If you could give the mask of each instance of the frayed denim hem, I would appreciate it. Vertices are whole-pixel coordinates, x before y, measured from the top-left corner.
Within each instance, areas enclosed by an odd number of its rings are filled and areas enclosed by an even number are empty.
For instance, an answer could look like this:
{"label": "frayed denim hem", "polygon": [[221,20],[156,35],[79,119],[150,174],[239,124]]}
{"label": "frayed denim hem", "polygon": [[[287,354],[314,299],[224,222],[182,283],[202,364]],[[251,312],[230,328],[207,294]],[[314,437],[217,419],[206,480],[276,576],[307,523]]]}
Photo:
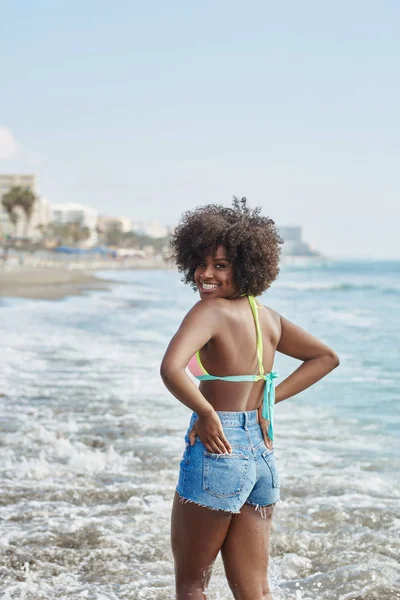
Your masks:
{"label": "frayed denim hem", "polygon": [[232,510],[216,508],[205,504],[201,503],[185,498],[176,490],[177,494],[178,494],[180,503],[184,504],[188,503],[192,503],[205,508],[212,510],[223,512],[230,514],[240,514],[240,511],[232,511]]}
{"label": "frayed denim hem", "polygon": [[248,502],[244,503],[255,508],[255,512],[256,511],[260,512],[262,518],[267,518],[266,509],[271,506],[274,507],[279,502],[279,498],[276,502],[266,505],[261,506],[261,505]]}

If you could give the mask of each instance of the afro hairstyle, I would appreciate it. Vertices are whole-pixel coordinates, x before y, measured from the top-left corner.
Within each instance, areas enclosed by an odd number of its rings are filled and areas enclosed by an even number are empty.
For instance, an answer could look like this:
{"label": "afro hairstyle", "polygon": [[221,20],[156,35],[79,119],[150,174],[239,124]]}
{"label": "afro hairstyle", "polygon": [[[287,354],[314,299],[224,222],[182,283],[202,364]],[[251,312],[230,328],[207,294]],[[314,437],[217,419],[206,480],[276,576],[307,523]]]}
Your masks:
{"label": "afro hairstyle", "polygon": [[279,272],[279,258],[283,241],[279,235],[273,219],[261,215],[261,207],[252,208],[248,207],[246,198],[239,199],[234,196],[231,208],[216,204],[209,204],[184,212],[174,232],[170,243],[171,251],[179,272],[183,275],[182,281],[196,290],[194,275],[198,263],[203,261],[206,255],[214,255],[218,246],[223,245],[227,253],[228,258],[233,264],[237,295],[247,294],[257,296],[263,293],[277,277]]}

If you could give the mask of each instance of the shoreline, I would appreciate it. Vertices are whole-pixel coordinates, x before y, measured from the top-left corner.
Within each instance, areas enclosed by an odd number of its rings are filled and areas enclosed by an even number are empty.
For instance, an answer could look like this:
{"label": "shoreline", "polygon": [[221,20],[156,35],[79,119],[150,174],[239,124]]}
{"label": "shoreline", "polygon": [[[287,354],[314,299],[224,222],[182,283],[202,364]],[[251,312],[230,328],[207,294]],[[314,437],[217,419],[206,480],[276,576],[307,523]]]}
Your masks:
{"label": "shoreline", "polygon": [[0,271],[0,297],[45,300],[61,300],[69,296],[81,295],[87,291],[96,290],[108,290],[111,280],[102,279],[83,271],[65,269],[61,268],[57,269],[51,268],[46,269],[34,268],[19,268],[6,271]]}
{"label": "shoreline", "polygon": [[133,260],[121,262],[97,260],[99,261],[70,261],[63,263],[59,262],[55,264],[47,261],[21,265],[16,264],[0,266],[0,298],[16,298],[42,300],[61,300],[70,296],[81,295],[89,291],[106,291],[110,289],[109,284],[124,284],[116,280],[100,278],[94,274],[96,271],[111,270],[172,269],[171,265],[161,263],[157,261],[143,261]]}

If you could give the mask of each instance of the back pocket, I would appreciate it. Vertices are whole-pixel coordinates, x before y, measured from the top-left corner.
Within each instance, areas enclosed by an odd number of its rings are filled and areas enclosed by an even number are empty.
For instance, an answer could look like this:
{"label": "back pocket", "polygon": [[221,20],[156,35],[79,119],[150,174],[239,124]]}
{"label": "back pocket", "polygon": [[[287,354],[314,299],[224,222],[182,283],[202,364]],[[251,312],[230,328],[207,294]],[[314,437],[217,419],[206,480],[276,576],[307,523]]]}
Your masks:
{"label": "back pocket", "polygon": [[276,465],[274,454],[274,451],[267,450],[262,453],[262,456],[268,467],[270,471],[272,479],[272,487],[276,488],[280,487],[278,471]]}
{"label": "back pocket", "polygon": [[248,457],[243,454],[215,454],[204,451],[203,476],[203,490],[212,495],[219,498],[224,498],[233,497],[240,494],[243,489],[248,469]]}

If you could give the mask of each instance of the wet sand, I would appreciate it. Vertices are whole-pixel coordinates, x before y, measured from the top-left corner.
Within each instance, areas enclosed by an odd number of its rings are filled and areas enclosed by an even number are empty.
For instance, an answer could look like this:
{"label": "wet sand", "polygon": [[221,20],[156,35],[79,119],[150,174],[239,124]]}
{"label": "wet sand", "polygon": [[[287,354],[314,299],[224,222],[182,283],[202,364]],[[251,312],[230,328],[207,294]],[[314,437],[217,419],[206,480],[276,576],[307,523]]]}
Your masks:
{"label": "wet sand", "polygon": [[59,300],[72,295],[80,295],[89,290],[108,290],[107,280],[101,279],[84,271],[61,268],[36,269],[32,268],[23,268],[21,269],[13,269],[9,271],[0,271],[0,297],[15,297],[29,299],[52,300]]}

